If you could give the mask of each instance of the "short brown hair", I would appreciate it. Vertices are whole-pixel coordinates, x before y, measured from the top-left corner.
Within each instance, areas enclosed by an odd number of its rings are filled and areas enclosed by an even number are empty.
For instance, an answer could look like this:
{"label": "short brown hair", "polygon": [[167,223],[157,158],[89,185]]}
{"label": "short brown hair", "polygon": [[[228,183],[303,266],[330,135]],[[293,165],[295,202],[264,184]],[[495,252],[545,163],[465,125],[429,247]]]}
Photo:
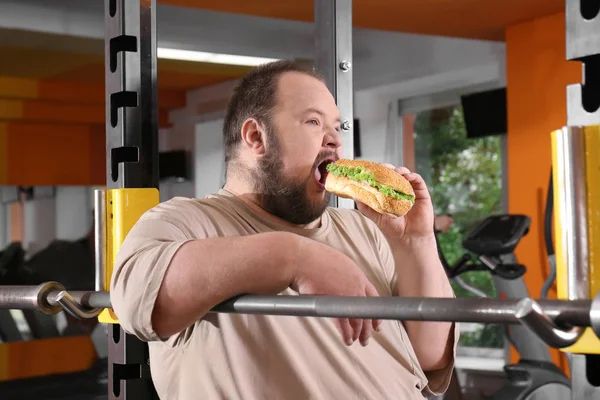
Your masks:
{"label": "short brown hair", "polygon": [[321,80],[323,79],[315,72],[293,61],[281,60],[260,65],[245,75],[235,87],[225,114],[223,130],[224,139],[225,161],[227,165],[235,156],[237,147],[241,140],[240,132],[245,119],[254,118],[264,124],[269,124],[271,111],[275,105],[275,97],[278,78],[286,72],[301,72]]}

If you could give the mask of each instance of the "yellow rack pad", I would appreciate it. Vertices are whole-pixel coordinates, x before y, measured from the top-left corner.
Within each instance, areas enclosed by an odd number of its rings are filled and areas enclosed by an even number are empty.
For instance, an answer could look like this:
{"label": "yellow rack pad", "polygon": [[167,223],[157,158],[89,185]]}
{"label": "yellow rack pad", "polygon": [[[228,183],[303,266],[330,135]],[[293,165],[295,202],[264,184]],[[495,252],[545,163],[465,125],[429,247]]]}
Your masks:
{"label": "yellow rack pad", "polygon": [[[104,282],[106,290],[110,291],[110,284],[115,260],[120,247],[130,230],[145,212],[159,204],[159,193],[157,189],[153,188],[129,188],[125,189],[114,189],[106,191],[106,262]],[[119,322],[112,309],[106,309],[98,317],[99,321],[103,323],[111,323],[115,324]]]}

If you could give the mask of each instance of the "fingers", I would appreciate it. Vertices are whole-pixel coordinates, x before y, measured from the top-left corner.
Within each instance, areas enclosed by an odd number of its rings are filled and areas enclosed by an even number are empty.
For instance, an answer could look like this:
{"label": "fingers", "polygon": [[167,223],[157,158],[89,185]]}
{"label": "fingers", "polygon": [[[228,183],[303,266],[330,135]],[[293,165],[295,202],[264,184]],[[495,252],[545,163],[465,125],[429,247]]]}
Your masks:
{"label": "fingers", "polygon": [[430,197],[427,186],[424,180],[420,174],[408,171],[408,169],[402,167],[396,170],[399,171],[401,168],[409,172],[402,174],[409,182],[413,188],[415,195],[417,199],[427,199]]}
{"label": "fingers", "polygon": [[372,335],[374,329],[376,331],[375,322],[370,320],[354,319],[336,319],[335,323],[342,336],[343,342],[348,346],[352,346],[358,339],[362,346],[367,346],[370,338]]}
{"label": "fingers", "polygon": [[411,174],[411,172],[408,168],[404,167],[400,167],[395,169],[396,171],[397,172],[404,176],[407,176]]}
{"label": "fingers", "polygon": [[408,168],[404,167],[397,167],[391,164],[387,163],[383,163],[384,166],[395,170],[397,172],[403,175],[411,173],[410,172],[410,170]]}
{"label": "fingers", "polygon": [[411,182],[419,183],[420,182],[424,182],[424,181],[420,175],[416,173],[410,171],[408,168],[404,167],[395,167],[394,165],[387,163],[383,163],[382,165],[395,170],[397,172],[404,176]]}
{"label": "fingers", "polygon": [[426,184],[422,177],[418,174],[412,173],[406,176],[407,179],[410,183],[413,188],[415,195],[417,199],[429,199],[430,195]]}
{"label": "fingers", "polygon": [[374,331],[379,332],[381,331],[383,326],[382,325],[383,322],[380,320],[372,320],[372,327]]}
{"label": "fingers", "polygon": [[419,173],[410,172],[402,175],[413,185],[413,188],[415,184],[419,185],[421,184],[425,184],[424,180]]}
{"label": "fingers", "polygon": [[[375,297],[379,296],[379,294],[373,285],[369,282],[367,282],[366,291],[366,295],[370,297]],[[382,321],[377,319],[373,320],[372,320],[371,324],[373,329],[378,332],[381,330],[382,325]]]}
{"label": "fingers", "polygon": [[371,337],[373,328],[371,320],[363,320],[362,329],[360,332],[360,337],[359,335],[360,342],[363,347],[367,346],[370,338]]}
{"label": "fingers", "polygon": [[359,319],[351,319],[350,322],[351,327],[352,325],[353,332],[352,337],[352,341],[351,345],[353,343],[361,337],[361,333],[363,330],[363,324],[364,326],[363,320]]}
{"label": "fingers", "polygon": [[[334,322],[341,334],[343,341],[346,345],[350,346],[357,340],[359,340],[362,346],[367,346],[374,331],[381,331],[381,320],[337,318],[339,319],[334,319]],[[367,281],[365,288],[365,295],[372,297],[379,296],[378,292],[372,284]]]}
{"label": "fingers", "polygon": [[426,184],[422,177],[417,173],[411,172],[408,168],[404,167],[395,167],[394,165],[387,163],[382,163],[382,165],[392,169],[404,176],[411,184],[415,193],[416,198],[419,200],[425,199],[429,199],[430,197]]}
{"label": "fingers", "polygon": [[342,318],[334,320],[335,324],[340,332],[344,343],[349,346],[354,343],[354,335],[353,328],[348,318]]}
{"label": "fingers", "polygon": [[[363,347],[368,345],[370,339],[373,333],[373,330],[380,331],[381,327],[381,321],[377,320],[365,319],[362,324],[362,329],[361,329],[359,338],[360,342]],[[380,296],[378,292],[372,284],[367,280],[365,288],[365,295],[369,297],[375,297]]]}

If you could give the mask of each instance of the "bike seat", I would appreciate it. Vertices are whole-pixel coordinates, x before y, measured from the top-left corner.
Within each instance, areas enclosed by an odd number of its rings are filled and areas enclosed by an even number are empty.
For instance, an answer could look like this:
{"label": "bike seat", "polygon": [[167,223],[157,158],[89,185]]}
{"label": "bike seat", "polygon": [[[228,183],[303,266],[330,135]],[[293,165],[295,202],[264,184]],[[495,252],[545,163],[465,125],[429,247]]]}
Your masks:
{"label": "bike seat", "polygon": [[529,232],[530,220],[528,216],[517,214],[505,214],[503,215],[494,215],[486,218],[474,229],[469,234],[463,241],[463,247],[468,250],[478,255],[493,256],[512,253],[518,244],[521,238]]}

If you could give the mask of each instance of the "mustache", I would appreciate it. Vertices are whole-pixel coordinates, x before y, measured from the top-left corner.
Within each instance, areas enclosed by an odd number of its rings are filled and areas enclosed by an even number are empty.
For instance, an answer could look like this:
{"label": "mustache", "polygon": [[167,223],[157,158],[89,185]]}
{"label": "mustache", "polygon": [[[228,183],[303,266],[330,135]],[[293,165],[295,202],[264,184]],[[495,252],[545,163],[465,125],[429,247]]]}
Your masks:
{"label": "mustache", "polygon": [[323,162],[331,158],[334,162],[338,161],[340,157],[338,155],[335,151],[331,150],[327,150],[320,152],[316,158],[313,165],[312,170],[313,171]]}

